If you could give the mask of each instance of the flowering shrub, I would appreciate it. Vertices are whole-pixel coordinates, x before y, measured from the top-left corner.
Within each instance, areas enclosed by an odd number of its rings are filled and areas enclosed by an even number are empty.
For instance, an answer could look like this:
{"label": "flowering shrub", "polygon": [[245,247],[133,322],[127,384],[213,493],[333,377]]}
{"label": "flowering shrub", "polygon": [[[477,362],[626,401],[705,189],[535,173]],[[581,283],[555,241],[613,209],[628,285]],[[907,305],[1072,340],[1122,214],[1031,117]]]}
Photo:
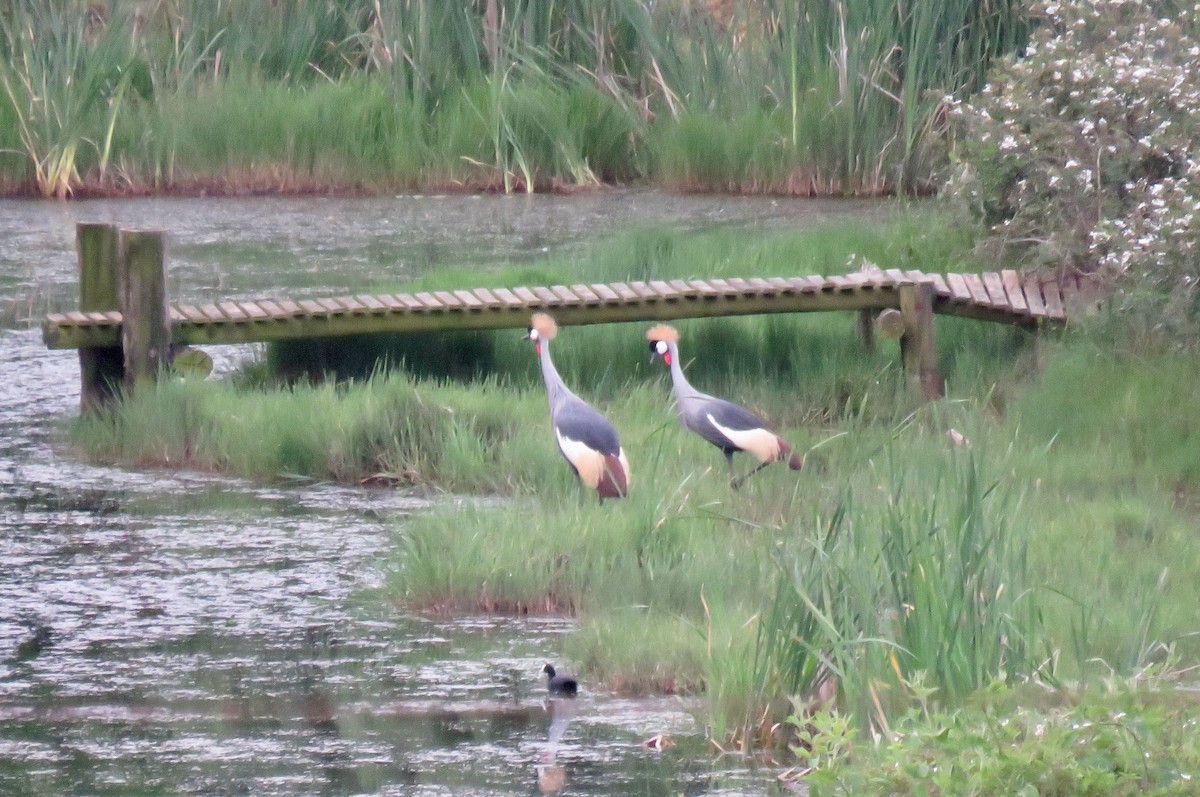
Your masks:
{"label": "flowering shrub", "polygon": [[987,87],[967,102],[951,101],[954,170],[948,187],[990,228],[989,240],[1008,258],[1019,258],[1022,266],[1099,272],[1126,280],[1128,285],[1150,289],[1160,311],[1166,301],[1178,320],[1200,321],[1200,293],[1197,289],[1200,253],[1200,32],[1200,4],[1143,0],[1070,0],[1039,3],[1034,12],[1041,20],[1024,55],[996,68]]}

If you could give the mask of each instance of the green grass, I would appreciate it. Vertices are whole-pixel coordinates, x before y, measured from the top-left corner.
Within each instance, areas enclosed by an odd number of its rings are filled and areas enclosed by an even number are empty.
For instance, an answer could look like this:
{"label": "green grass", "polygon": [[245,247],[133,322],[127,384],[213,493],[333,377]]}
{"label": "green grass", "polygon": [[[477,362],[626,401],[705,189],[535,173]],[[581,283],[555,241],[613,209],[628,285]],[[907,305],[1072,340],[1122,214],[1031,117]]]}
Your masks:
{"label": "green grass", "polygon": [[1105,686],[1075,693],[1039,685],[1015,690],[996,689],[957,711],[915,710],[897,721],[894,732],[870,742],[856,735],[852,719],[824,712],[806,719],[792,717],[800,735],[794,747],[803,766],[790,770],[791,779],[804,782],[813,797],[838,795],[957,794],[992,795],[1041,794],[1072,795],[1191,795],[1200,758],[1192,730],[1200,713],[1192,694],[1169,688],[1158,673],[1148,679],[1112,679]]}

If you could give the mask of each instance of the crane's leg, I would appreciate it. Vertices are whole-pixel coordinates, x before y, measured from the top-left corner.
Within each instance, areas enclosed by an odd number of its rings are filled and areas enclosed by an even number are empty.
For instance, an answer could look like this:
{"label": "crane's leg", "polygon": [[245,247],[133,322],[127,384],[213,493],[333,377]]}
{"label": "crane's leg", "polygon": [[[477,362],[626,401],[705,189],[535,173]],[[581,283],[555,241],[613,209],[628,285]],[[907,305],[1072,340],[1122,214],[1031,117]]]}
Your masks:
{"label": "crane's leg", "polygon": [[736,490],[750,477],[767,466],[770,462],[760,463],[760,464],[742,476],[731,480],[731,487]]}
{"label": "crane's leg", "polygon": [[733,457],[734,449],[722,449],[727,462],[729,474],[731,481],[731,485],[735,480]]}

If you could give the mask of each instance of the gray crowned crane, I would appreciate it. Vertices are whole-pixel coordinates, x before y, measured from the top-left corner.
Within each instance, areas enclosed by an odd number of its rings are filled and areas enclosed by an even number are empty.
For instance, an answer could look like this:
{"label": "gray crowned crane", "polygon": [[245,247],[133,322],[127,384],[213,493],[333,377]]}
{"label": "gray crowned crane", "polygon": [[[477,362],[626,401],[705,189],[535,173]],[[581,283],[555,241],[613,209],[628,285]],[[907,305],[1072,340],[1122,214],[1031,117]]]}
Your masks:
{"label": "gray crowned crane", "polygon": [[629,490],[629,466],[614,427],[603,415],[576,395],[565,385],[551,359],[549,343],[557,334],[557,324],[548,314],[538,313],[533,315],[526,339],[533,341],[539,356],[541,371],[548,395],[552,425],[559,449],[582,483],[598,492],[600,499],[624,497]]}
{"label": "gray crowned crane", "polygon": [[[737,489],[750,476],[775,461],[786,460],[792,470],[799,470],[802,465],[801,459],[783,439],[766,427],[765,423],[753,413],[740,405],[697,391],[687,380],[681,367],[678,347],[679,333],[669,325],[657,325],[646,332],[653,357],[659,356],[670,369],[681,425],[721,449],[728,464],[732,488]],[[739,478],[734,476],[733,455],[739,451],[748,452],[759,460],[759,465]]]}

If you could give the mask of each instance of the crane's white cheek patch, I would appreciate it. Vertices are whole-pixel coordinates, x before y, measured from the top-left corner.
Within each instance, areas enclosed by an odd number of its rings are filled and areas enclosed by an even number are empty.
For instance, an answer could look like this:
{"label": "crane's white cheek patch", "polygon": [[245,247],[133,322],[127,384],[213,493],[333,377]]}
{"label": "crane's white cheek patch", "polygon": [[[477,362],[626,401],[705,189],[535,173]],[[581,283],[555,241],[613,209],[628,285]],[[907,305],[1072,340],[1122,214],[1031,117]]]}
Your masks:
{"label": "crane's white cheek patch", "polygon": [[604,470],[605,462],[602,454],[592,449],[585,444],[567,437],[556,429],[555,433],[560,450],[563,455],[577,471],[582,482],[592,489],[596,489]]}
{"label": "crane's white cheek patch", "polygon": [[767,429],[736,430],[725,427],[718,423],[710,413],[706,416],[710,423],[739,448],[751,454],[761,462],[765,463],[775,461],[780,455],[779,437]]}

